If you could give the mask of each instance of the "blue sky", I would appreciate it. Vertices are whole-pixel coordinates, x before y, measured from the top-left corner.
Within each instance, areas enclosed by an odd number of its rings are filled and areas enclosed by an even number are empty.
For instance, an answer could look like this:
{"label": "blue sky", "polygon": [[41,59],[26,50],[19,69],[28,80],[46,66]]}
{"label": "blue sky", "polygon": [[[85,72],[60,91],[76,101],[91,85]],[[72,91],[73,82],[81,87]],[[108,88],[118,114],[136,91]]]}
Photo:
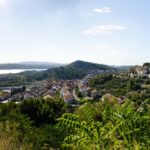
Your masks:
{"label": "blue sky", "polygon": [[31,61],[44,61],[64,63],[68,63],[77,60],[82,60],[106,64],[119,65],[141,64],[144,62],[150,61],[150,18],[150,9],[149,11],[150,4],[150,0],[75,0],[0,0],[0,63],[10,62]]}

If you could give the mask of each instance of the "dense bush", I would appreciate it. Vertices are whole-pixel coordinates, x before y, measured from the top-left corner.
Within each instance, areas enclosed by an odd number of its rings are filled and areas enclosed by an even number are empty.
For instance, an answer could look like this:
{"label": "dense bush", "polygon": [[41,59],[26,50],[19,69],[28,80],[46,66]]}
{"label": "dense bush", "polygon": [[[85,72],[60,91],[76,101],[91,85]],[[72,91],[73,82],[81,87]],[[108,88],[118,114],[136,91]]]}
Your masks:
{"label": "dense bush", "polygon": [[104,103],[100,102],[93,104],[87,105],[80,107],[76,115],[72,114],[64,114],[59,120],[61,126],[63,126],[72,131],[72,134],[66,137],[63,144],[64,149],[73,150],[84,150],[82,149],[89,150],[94,149],[94,150],[124,149],[134,149],[138,150],[143,149],[145,150],[150,148],[150,130],[149,126],[150,122],[150,113],[147,111],[137,111],[134,106],[134,104],[130,101],[125,101],[127,102],[121,105],[115,103],[113,106],[108,103]]}
{"label": "dense bush", "polygon": [[65,111],[66,113],[66,107],[64,102],[60,98],[56,96],[54,99],[42,99],[44,98],[26,100],[22,102],[19,104],[12,103],[0,104],[0,140],[1,138],[0,146],[2,150],[7,150],[8,144],[10,150],[22,149],[25,150],[41,150],[42,148],[49,149],[50,147],[57,148],[61,147],[61,145],[64,139],[67,134],[66,130],[64,128],[57,126],[57,118],[61,117],[61,116]]}

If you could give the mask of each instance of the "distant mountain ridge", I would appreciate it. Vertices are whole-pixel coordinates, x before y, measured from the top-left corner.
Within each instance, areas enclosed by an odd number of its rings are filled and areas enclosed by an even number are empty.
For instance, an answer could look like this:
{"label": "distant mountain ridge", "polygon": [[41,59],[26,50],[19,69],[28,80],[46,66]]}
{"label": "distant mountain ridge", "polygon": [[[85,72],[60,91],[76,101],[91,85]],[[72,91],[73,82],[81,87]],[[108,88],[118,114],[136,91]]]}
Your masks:
{"label": "distant mountain ridge", "polygon": [[32,65],[47,65],[45,66],[50,65],[58,65],[59,66],[63,64],[54,62],[49,62],[37,61],[23,61],[25,62],[20,62],[19,64]]}
{"label": "distant mountain ridge", "polygon": [[103,64],[98,64],[79,60],[74,62],[73,62],[67,65],[55,68],[51,68],[45,71],[41,72],[28,72],[22,73],[29,79],[38,80],[47,79],[45,78],[56,79],[64,79],[62,80],[71,79],[80,79],[87,75],[89,73],[94,70],[112,70],[116,69],[117,70],[116,68],[108,66]]}
{"label": "distant mountain ridge", "polygon": [[29,62],[24,62],[16,63],[12,63],[0,64],[0,70],[4,70],[19,69],[46,69],[58,67],[62,66],[62,64],[57,63],[43,62],[37,62],[31,61]]}
{"label": "distant mountain ridge", "polygon": [[132,67],[134,66],[113,66],[116,68],[120,70],[121,71],[127,71]]}

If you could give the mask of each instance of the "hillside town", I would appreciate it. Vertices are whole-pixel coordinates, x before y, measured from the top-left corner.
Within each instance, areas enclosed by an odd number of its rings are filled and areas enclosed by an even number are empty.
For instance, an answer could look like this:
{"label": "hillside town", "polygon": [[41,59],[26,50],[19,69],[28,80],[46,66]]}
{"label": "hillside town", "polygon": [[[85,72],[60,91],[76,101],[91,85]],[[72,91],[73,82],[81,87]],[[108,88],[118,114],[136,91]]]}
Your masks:
{"label": "hillside town", "polygon": [[107,98],[107,100],[108,98],[111,102],[113,98],[114,99],[121,103],[125,98],[120,97],[118,98],[114,96],[109,93],[107,93],[104,95],[103,95],[98,91],[94,88],[93,88],[88,85],[88,81],[94,77],[98,75],[107,74],[111,74],[116,72],[114,71],[93,70],[81,80],[77,79],[71,80],[49,80],[49,79],[41,81],[35,82],[35,83],[31,85],[27,85],[26,87],[20,86],[5,87],[1,87],[0,98],[0,102],[3,103],[12,102],[19,103],[24,100],[31,99],[35,98],[42,97],[45,99],[49,98],[53,98],[56,94],[60,96],[64,101],[64,102],[73,106],[77,106],[79,101],[80,101],[80,98],[85,99],[91,100],[96,99],[101,99],[103,100]]}
{"label": "hillside town", "polygon": [[[18,86],[0,87],[0,101],[1,103],[14,102],[18,103],[24,100],[28,99],[32,99],[40,97],[43,97],[44,99],[48,98],[52,98],[56,95],[58,95],[63,99],[65,103],[75,106],[79,104],[80,99],[86,99],[88,100],[99,99],[103,100],[107,98],[111,101],[114,99],[118,101],[118,103],[121,103],[127,98],[123,95],[119,97],[114,96],[110,93],[106,93],[102,95],[101,91],[99,89],[99,91],[94,87],[90,87],[89,84],[89,80],[99,75],[107,75],[111,74],[114,76],[121,78],[128,78],[128,76],[132,79],[132,78],[141,77],[145,77],[150,78],[150,67],[146,63],[142,66],[135,66],[130,68],[127,76],[124,76],[124,73],[122,72],[116,74],[116,70],[92,70],[82,79],[61,80],[52,80],[48,79],[40,81],[35,82],[31,84],[24,86],[22,85]],[[1,76],[0,81],[3,82],[9,81],[14,82],[15,80],[16,79],[10,76]]]}
{"label": "hillside town", "polygon": [[[1,89],[0,100],[2,103],[9,102],[7,101],[19,102],[25,99],[38,98],[38,97],[51,98],[55,96],[56,94],[60,94],[60,95],[66,103],[71,104],[76,103],[76,99],[77,97],[75,91],[76,88],[79,88],[79,90],[90,98],[94,97],[94,90],[93,90],[90,88],[88,86],[85,82],[85,80],[64,80],[52,81],[46,80],[41,82],[40,82],[36,85],[28,88],[27,87],[25,91],[20,91],[14,94],[12,94],[12,89],[19,89],[22,87],[10,87]],[[89,95],[90,91],[93,94]]]}

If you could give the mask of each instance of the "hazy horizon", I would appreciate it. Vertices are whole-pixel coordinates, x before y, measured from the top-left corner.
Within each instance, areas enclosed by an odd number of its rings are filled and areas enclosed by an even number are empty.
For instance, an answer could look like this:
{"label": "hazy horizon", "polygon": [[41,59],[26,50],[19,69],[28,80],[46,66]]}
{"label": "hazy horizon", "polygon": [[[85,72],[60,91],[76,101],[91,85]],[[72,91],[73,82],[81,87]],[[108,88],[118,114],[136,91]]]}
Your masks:
{"label": "hazy horizon", "polygon": [[0,0],[0,53],[1,51],[0,59],[0,63],[11,63],[29,61],[51,62],[67,64],[77,60],[81,60],[95,63],[111,65],[141,65],[145,62],[149,62],[150,54],[150,47],[149,43],[150,39],[150,28],[149,11],[150,1],[148,0],[143,1],[139,0],[100,0],[43,0],[45,1],[37,0]]}
{"label": "hazy horizon", "polygon": [[144,62],[140,64],[124,64],[120,65],[110,64],[100,63],[91,61],[81,60],[75,60],[67,63],[59,62],[54,62],[48,61],[50,62],[46,61],[21,61],[23,62],[20,61],[16,62],[18,61],[14,62],[6,62],[0,63],[0,65],[3,64],[24,64],[28,63],[26,64],[31,63],[31,64],[34,63],[32,64],[36,63],[34,64],[39,63],[39,64],[42,63],[40,64],[44,63],[47,64],[45,63],[49,64],[48,63],[52,64],[50,63],[54,64],[67,65],[73,63],[77,61],[81,61],[90,63],[94,63],[106,65],[111,66],[117,66],[115,67],[120,66],[130,66],[143,65],[144,63],[148,63],[146,62]]}

